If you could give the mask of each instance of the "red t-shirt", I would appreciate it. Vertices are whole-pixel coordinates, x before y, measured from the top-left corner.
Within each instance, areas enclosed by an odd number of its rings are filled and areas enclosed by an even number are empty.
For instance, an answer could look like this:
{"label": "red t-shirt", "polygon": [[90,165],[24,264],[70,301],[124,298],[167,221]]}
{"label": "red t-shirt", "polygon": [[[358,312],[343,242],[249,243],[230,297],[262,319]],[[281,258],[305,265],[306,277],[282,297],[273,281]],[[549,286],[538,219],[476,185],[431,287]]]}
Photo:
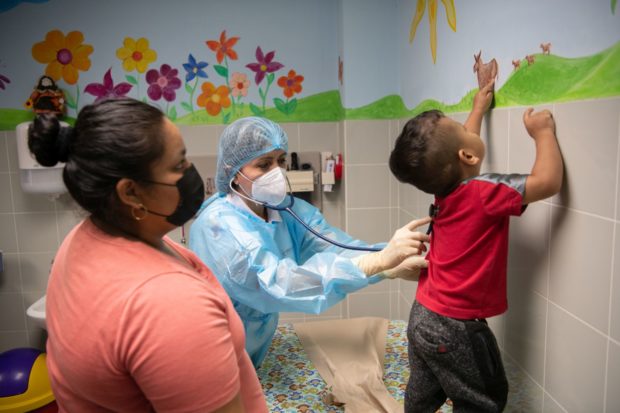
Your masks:
{"label": "red t-shirt", "polygon": [[212,273],[193,253],[166,238],[165,242],[186,260],[185,264],[141,242],[105,234],[88,219],[79,225],[65,238],[54,260],[47,291],[46,311],[49,336],[47,343],[47,363],[52,387],[61,412],[207,412],[219,409],[239,393],[246,412],[267,412],[267,406],[255,371],[246,351],[243,326],[229,298]]}
{"label": "red t-shirt", "polygon": [[485,174],[464,181],[445,198],[436,197],[434,205],[440,209],[434,219],[429,251],[427,255],[428,269],[421,273],[415,299],[430,310],[447,317],[463,319],[484,318],[503,313],[507,308],[506,283],[509,219],[511,215],[520,216],[524,209],[522,203],[527,175],[513,175]]}

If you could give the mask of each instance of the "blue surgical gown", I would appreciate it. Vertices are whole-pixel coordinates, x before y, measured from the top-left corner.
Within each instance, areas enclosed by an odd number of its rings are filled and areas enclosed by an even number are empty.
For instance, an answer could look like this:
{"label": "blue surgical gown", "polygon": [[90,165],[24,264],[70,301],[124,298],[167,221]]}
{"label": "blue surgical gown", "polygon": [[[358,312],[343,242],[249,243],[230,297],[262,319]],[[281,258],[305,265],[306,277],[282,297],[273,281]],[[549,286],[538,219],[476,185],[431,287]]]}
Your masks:
{"label": "blue surgical gown", "polygon": [[[246,333],[246,348],[256,368],[260,366],[267,352],[278,323],[278,312],[301,312],[318,314],[342,300],[347,294],[380,280],[379,276],[367,277],[350,259],[363,253],[339,248],[311,234],[287,212],[280,212],[281,221],[266,222],[247,209],[234,204],[227,199],[225,194],[216,194],[204,202],[198,216],[190,227],[189,246],[214,273],[229,295],[244,325]],[[299,217],[318,232],[342,243],[360,246],[369,246],[365,242],[354,239],[344,232],[328,224],[317,208],[296,197],[293,209]]]}

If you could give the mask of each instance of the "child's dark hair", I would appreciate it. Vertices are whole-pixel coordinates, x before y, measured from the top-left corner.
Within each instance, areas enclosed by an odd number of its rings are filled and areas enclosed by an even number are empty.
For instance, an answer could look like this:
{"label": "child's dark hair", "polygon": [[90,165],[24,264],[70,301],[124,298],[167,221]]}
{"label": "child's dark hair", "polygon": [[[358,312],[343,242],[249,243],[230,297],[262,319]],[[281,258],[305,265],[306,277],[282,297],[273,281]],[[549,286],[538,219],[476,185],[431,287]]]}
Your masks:
{"label": "child's dark hair", "polygon": [[408,183],[427,193],[439,196],[446,196],[458,182],[461,176],[460,162],[458,156],[458,142],[450,137],[447,132],[439,128],[439,121],[446,116],[440,110],[429,110],[418,115],[407,122],[397,139],[389,160],[390,169],[396,178],[401,182]]}
{"label": "child's dark hair", "polygon": [[37,116],[29,129],[28,144],[30,150],[42,166],[52,166],[60,162],[66,162],[63,172],[63,180],[69,192],[78,204],[96,218],[111,225],[117,226],[122,218],[118,212],[119,201],[116,192],[116,184],[122,177],[137,180],[151,180],[150,172],[152,164],[161,157],[164,151],[164,140],[162,132],[164,116],[160,110],[143,102],[128,98],[101,101],[81,108],[74,127],[62,127],[55,115],[47,114]]}

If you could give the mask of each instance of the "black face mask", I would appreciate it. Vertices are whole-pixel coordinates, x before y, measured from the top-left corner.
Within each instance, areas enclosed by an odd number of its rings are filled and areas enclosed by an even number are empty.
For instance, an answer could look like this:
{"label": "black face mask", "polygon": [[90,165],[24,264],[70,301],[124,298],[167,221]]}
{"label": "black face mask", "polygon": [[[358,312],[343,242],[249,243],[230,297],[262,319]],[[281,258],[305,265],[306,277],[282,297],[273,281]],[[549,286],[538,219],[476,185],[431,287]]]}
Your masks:
{"label": "black face mask", "polygon": [[181,226],[191,219],[199,209],[204,199],[205,192],[203,180],[193,164],[185,170],[182,177],[175,184],[171,184],[152,181],[144,181],[150,183],[168,186],[176,186],[179,192],[180,200],[178,205],[174,212],[170,215],[165,215],[151,210],[147,210],[152,214],[165,217],[167,221],[176,226]]}

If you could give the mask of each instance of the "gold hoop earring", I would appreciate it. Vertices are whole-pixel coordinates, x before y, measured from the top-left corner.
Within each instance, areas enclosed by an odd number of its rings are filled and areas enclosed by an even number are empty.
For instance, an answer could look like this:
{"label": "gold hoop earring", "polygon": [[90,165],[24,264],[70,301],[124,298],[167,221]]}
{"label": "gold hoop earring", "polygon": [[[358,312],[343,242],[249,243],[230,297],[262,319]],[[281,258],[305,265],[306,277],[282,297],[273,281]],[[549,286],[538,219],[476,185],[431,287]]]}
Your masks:
{"label": "gold hoop earring", "polygon": [[[132,207],[131,212],[132,216],[136,221],[140,221],[144,219],[148,214],[148,211],[144,205],[140,203],[138,207],[139,208]],[[141,215],[137,215],[136,210],[141,212],[143,214]]]}

